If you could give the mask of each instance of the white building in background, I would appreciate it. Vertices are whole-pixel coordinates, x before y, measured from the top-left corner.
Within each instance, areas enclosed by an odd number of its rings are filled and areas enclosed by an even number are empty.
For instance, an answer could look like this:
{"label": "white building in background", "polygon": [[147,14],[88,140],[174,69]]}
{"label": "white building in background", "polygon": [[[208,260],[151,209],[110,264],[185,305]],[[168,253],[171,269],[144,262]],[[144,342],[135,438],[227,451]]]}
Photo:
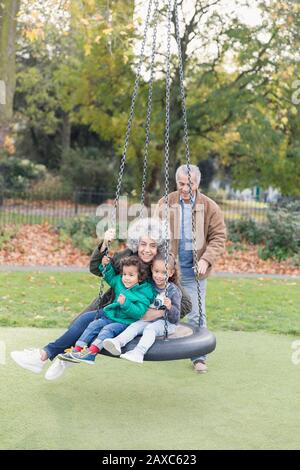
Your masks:
{"label": "white building in background", "polygon": [[234,190],[229,182],[223,181],[218,179],[214,179],[210,185],[209,189],[212,191],[216,191],[223,190],[226,196],[230,199],[234,199],[246,201],[254,200],[258,200],[266,202],[276,203],[281,195],[279,190],[271,186],[266,190],[262,190],[257,186],[250,188],[246,188],[242,190]]}

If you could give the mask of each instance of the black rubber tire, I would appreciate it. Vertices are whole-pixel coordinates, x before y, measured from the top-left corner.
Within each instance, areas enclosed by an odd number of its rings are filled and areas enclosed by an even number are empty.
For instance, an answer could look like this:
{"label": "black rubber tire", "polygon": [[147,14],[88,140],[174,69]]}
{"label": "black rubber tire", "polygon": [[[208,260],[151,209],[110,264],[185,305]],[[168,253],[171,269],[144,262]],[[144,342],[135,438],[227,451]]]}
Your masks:
{"label": "black rubber tire", "polygon": [[[164,361],[186,359],[194,357],[206,355],[207,354],[213,352],[216,347],[216,339],[213,333],[211,333],[207,328],[192,327],[188,325],[193,330],[193,334],[188,336],[176,338],[171,338],[165,341],[162,337],[157,338],[155,342],[144,357],[144,361]],[[122,353],[132,350],[137,344],[140,339],[139,335],[122,349]],[[102,353],[111,357],[117,357],[111,355],[107,350],[102,349]],[[182,323],[186,328],[186,324]]]}

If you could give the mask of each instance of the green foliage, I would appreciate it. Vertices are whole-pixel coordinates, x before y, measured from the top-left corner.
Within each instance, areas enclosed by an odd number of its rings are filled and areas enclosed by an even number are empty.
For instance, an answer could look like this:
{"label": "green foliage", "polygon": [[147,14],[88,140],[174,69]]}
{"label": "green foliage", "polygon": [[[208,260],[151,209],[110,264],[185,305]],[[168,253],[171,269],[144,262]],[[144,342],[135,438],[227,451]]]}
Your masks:
{"label": "green foliage", "polygon": [[18,230],[16,226],[7,226],[3,227],[0,227],[0,249],[2,249],[3,245],[13,238],[16,234],[17,234]]}
{"label": "green foliage", "polygon": [[96,228],[99,218],[91,216],[83,216],[79,217],[72,218],[60,223],[57,227],[61,238],[71,238],[74,245],[85,253],[90,255],[95,247],[96,245]]}
{"label": "green foliage", "polygon": [[[87,254],[90,255],[95,248],[97,244],[97,237],[96,230],[97,226],[100,221],[100,218],[96,216],[80,216],[71,218],[59,223],[56,227],[62,239],[67,238],[71,238],[74,245]],[[120,249],[120,240],[117,235],[116,240],[112,244],[111,246],[113,250]],[[118,227],[117,229],[117,233],[118,235]]]}
{"label": "green foliage", "polygon": [[287,210],[280,210],[278,211],[270,211],[268,214],[268,218],[266,238],[264,247],[259,250],[259,255],[262,259],[275,258],[281,260],[291,257],[296,254],[300,254],[300,220],[299,215]]}
{"label": "green foliage", "polygon": [[291,256],[290,262],[290,265],[294,267],[300,267],[300,253],[299,254],[295,254],[292,258]]}
{"label": "green foliage", "polygon": [[21,159],[3,154],[0,158],[0,170],[1,176],[0,185],[2,185],[2,192],[10,191],[17,193],[21,193],[26,190],[30,188],[31,184],[35,181],[40,180],[45,177],[46,173],[46,169],[43,165],[39,165],[35,164],[27,159]]}
{"label": "green foliage", "polygon": [[36,182],[31,187],[30,194],[31,200],[65,200],[73,198],[73,192],[71,184],[67,181],[63,180],[60,176],[55,176],[47,174],[45,178]]}
{"label": "green foliage", "polygon": [[[259,224],[251,219],[242,219],[228,223],[228,237],[234,244],[238,243],[247,242],[253,244],[259,244],[258,253],[260,257],[265,260],[271,258],[276,259],[280,261],[289,257],[293,257],[291,261],[292,265],[297,265],[298,259],[300,252],[300,223],[299,214],[291,210],[283,209],[279,210],[270,210],[267,214],[267,222],[264,224]],[[292,204],[290,207],[294,207]]]}
{"label": "green foliage", "polygon": [[278,208],[285,209],[285,210],[291,213],[300,213],[300,199],[298,199],[292,200],[283,198],[276,204]]}
{"label": "green foliage", "polygon": [[[207,1],[196,0],[197,10],[194,15],[183,15],[181,42],[187,89],[187,103],[192,162],[207,161],[210,155],[215,155],[221,172],[225,171],[232,180],[234,187],[242,188],[257,184],[264,188],[273,185],[287,195],[300,194],[300,123],[299,108],[291,103],[295,81],[299,76],[300,67],[298,62],[300,9],[292,0],[284,3],[273,1],[258,4],[264,23],[252,26],[240,20],[239,15],[228,10],[221,13]],[[137,41],[140,32],[133,21],[134,3],[116,0],[107,4],[106,0],[83,0],[68,4],[69,20],[45,23],[35,20],[34,13],[29,24],[26,14],[22,21],[25,33],[19,41],[18,60],[18,84],[15,104],[17,121],[21,122],[17,142],[17,152],[25,151],[30,159],[47,164],[48,168],[59,170],[63,153],[71,147],[101,147],[101,157],[108,152],[111,157],[121,155],[135,76]],[[165,96],[165,80],[157,73],[153,94],[153,109],[149,171],[153,176],[147,192],[152,194],[159,186],[158,182],[163,159],[163,143]],[[129,193],[141,178],[148,85],[143,73],[128,153],[129,168],[132,173],[125,184]],[[172,73],[170,159],[171,166],[184,160],[183,128],[178,78],[178,63],[174,53],[172,57]],[[190,51],[207,48],[212,51],[203,63],[200,55]],[[149,71],[150,58],[145,56],[144,67]],[[192,43],[196,37],[199,44],[196,49]],[[78,180],[77,176],[69,175],[71,180]],[[165,21],[162,13],[158,21]],[[213,171],[206,166],[207,174]]]}
{"label": "green foliage", "polygon": [[116,169],[115,162],[108,153],[103,154],[101,150],[96,148],[85,148],[83,149],[78,148],[74,149],[71,149],[63,154],[62,162],[60,172],[61,177],[74,189],[77,188],[85,188],[103,193],[111,194],[114,192],[115,184],[115,179]]}
{"label": "green foliage", "polygon": [[6,91],[4,100],[0,98],[0,148],[2,148],[5,141],[5,138],[12,120],[13,112],[13,104],[16,76],[15,58],[16,48],[16,34],[17,18],[20,5],[20,0],[2,0],[0,3],[0,80],[4,81]]}
{"label": "green foliage", "polygon": [[244,218],[234,221],[230,221],[227,226],[228,232],[228,239],[235,243],[240,242],[247,242],[253,244],[258,244],[262,243],[265,238],[265,228],[261,225],[257,224],[253,219]]}

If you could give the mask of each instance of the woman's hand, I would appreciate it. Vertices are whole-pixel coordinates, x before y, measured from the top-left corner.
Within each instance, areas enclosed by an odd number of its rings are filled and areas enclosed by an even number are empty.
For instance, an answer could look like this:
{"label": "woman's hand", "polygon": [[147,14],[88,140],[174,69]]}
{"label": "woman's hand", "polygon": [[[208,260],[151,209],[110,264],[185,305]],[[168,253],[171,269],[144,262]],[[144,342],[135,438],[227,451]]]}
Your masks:
{"label": "woman's hand", "polygon": [[115,229],[111,228],[105,232],[103,241],[103,245],[105,245],[105,247],[108,247],[109,243],[110,243],[114,240],[116,236],[116,232]]}
{"label": "woman's hand", "polygon": [[122,306],[125,302],[126,298],[123,294],[120,294],[117,300],[119,304],[120,303]]}
{"label": "woman's hand", "polygon": [[110,262],[110,258],[108,256],[104,256],[101,263],[102,263],[103,266],[107,266]]}
{"label": "woman's hand", "polygon": [[165,297],[164,300],[164,304],[168,310],[170,310],[172,305],[171,300],[167,297]]}
{"label": "woman's hand", "polygon": [[150,307],[141,319],[140,317],[140,320],[145,321],[152,321],[162,317],[163,315],[164,317],[164,311],[151,308]]}

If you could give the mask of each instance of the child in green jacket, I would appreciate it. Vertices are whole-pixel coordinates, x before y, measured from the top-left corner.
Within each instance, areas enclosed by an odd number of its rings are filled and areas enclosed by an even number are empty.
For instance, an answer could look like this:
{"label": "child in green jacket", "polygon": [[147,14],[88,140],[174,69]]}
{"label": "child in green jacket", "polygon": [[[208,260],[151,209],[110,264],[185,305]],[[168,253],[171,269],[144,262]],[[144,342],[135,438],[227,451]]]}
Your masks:
{"label": "child in green jacket", "polygon": [[[113,302],[100,310],[95,320],[91,322],[76,343],[75,347],[70,352],[59,355],[60,359],[72,362],[82,362],[94,364],[95,358],[102,348],[104,339],[114,337],[126,329],[128,325],[138,320],[145,314],[156,295],[156,291],[152,282],[147,280],[147,271],[141,260],[136,256],[132,256],[125,258],[121,261],[121,275],[116,275],[109,258],[105,255],[99,268],[102,273],[105,280],[114,290],[115,296]],[[94,312],[96,317],[97,311]]]}

